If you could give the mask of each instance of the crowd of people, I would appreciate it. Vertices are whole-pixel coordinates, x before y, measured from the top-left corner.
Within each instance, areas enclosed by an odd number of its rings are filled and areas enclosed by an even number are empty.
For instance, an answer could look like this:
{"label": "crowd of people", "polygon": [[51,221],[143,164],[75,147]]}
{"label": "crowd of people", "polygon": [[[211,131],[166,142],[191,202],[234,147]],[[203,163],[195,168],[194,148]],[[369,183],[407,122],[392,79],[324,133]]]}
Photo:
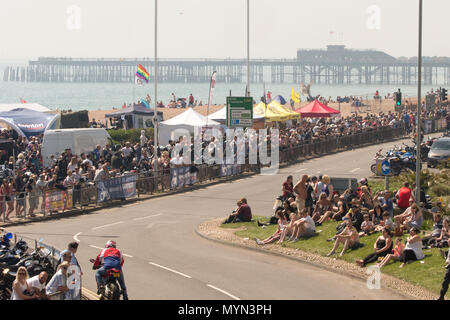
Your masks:
{"label": "crowd of people", "polygon": [[[81,300],[81,293],[80,286],[68,287],[69,278],[75,279],[72,281],[78,281],[82,280],[73,276],[73,273],[78,272],[78,278],[83,275],[80,264],[78,262],[76,255],[79,246],[79,242],[70,242],[65,250],[60,253],[56,265],[56,271],[50,279],[47,271],[43,271],[37,275],[29,277],[26,267],[22,266],[18,268],[15,279],[12,284],[11,291],[11,300]],[[98,289],[97,294],[103,294],[105,287],[105,280],[107,276],[107,271],[112,269],[120,271],[120,276],[118,280],[124,300],[128,300],[128,296],[122,269],[124,262],[124,258],[115,241],[109,240],[96,258],[90,261],[94,263],[93,268],[97,270],[95,275]]]}
{"label": "crowd of people", "polygon": [[[450,263],[447,252],[442,249],[450,247],[450,219],[444,215],[438,203],[434,203],[431,213],[433,217],[433,229],[426,236],[422,235],[424,219],[424,202],[425,194],[423,189],[417,190],[416,186],[405,182],[399,190],[379,192],[373,191],[366,178],[361,179],[357,188],[349,188],[345,190],[335,190],[328,175],[314,176],[303,175],[299,181],[294,183],[293,176],[288,176],[281,186],[282,195],[278,197],[274,208],[276,213],[266,222],[256,221],[257,225],[262,227],[272,224],[278,225],[276,231],[266,239],[255,238],[256,243],[261,246],[271,243],[296,242],[313,237],[318,235],[316,228],[332,221],[338,222],[335,237],[322,240],[334,242],[332,249],[328,252],[327,257],[334,256],[339,249],[341,257],[350,251],[356,250],[363,246],[361,238],[370,235],[379,234],[373,244],[373,252],[366,256],[354,262],[362,267],[374,262],[380,269],[391,262],[401,261],[400,268],[411,262],[425,258],[424,249],[439,248],[443,257],[447,259],[447,270]],[[238,203],[237,214],[232,215],[226,222],[234,222],[251,221],[251,216],[244,220],[240,216],[241,208]],[[440,298],[443,299],[450,283],[450,272],[447,271],[443,284]],[[419,206],[415,199],[419,197]]]}
{"label": "crowd of people", "polygon": [[[138,143],[123,142],[116,145],[98,146],[90,152],[79,154],[73,154],[71,149],[62,150],[61,154],[50,156],[50,165],[45,168],[41,154],[42,135],[26,138],[18,135],[15,130],[1,129],[0,139],[10,139],[14,142],[12,155],[5,150],[0,150],[0,163],[3,167],[0,171],[0,213],[8,220],[14,209],[17,218],[26,214],[32,217],[39,208],[43,211],[43,198],[45,190],[57,188],[64,191],[69,189],[73,190],[73,205],[81,202],[81,189],[102,180],[132,172],[137,173],[145,177],[151,177],[156,162],[158,166],[162,191],[196,183],[197,166],[193,165],[194,149],[193,140],[182,136],[165,146],[159,146],[157,156],[154,155],[153,141],[143,133]],[[342,137],[375,130],[379,128],[405,128],[405,134],[415,131],[415,113],[405,111],[398,113],[390,112],[363,116],[355,115],[342,118],[333,118],[303,119],[282,125],[280,129],[279,142],[281,151],[330,137]],[[443,106],[423,114],[434,119],[443,118],[447,119],[447,126],[450,127],[450,106]],[[203,140],[202,149],[208,148],[213,156],[218,143],[213,137]],[[181,152],[174,155],[171,151],[176,147],[191,151],[191,164]],[[154,187],[150,178],[144,185],[151,192]],[[174,175],[183,167],[185,173],[179,175],[174,183]],[[236,141],[232,140],[232,150],[237,151]],[[226,145],[224,141],[223,150],[226,158]],[[248,155],[248,138],[245,147]],[[266,140],[270,141],[270,130]],[[192,102],[192,94],[188,102]]]}

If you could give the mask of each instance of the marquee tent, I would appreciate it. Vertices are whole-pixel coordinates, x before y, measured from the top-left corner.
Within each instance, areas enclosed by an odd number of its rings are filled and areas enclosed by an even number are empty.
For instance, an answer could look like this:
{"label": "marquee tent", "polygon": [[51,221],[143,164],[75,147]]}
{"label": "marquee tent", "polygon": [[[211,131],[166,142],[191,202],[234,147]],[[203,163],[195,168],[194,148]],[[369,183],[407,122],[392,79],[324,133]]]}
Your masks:
{"label": "marquee tent", "polygon": [[220,128],[220,123],[208,118],[197,112],[193,108],[188,108],[186,111],[172,118],[167,120],[160,123],[158,132],[159,144],[164,145],[168,144],[169,140],[175,140],[179,138],[179,136],[185,136],[189,137],[193,136],[195,126],[197,127]]}
{"label": "marquee tent", "polygon": [[0,112],[5,112],[20,108],[20,109],[24,109],[41,112],[48,112],[53,111],[48,108],[36,103],[26,103],[22,104],[20,103],[16,103],[14,104],[0,104]]}
{"label": "marquee tent", "polygon": [[266,121],[271,122],[278,122],[285,121],[289,120],[289,117],[285,114],[275,108],[269,108],[268,105],[265,105],[264,102],[260,102],[259,104],[255,106],[253,112],[258,115],[263,116],[265,117]]}
{"label": "marquee tent", "polygon": [[289,108],[285,106],[282,105],[276,101],[273,101],[267,105],[267,108],[273,111],[274,112],[278,112],[282,114],[287,116],[289,120],[298,119],[300,118],[300,115]]}
{"label": "marquee tent", "polygon": [[19,135],[27,137],[27,138],[41,134],[48,129],[59,129],[60,125],[60,114],[54,114],[43,112],[35,111],[28,108],[17,108],[9,111],[0,111],[0,124],[4,126],[13,128]]}
{"label": "marquee tent", "polygon": [[305,117],[320,117],[318,118],[326,117],[337,116],[341,113],[339,111],[329,107],[323,104],[316,100],[314,100],[314,101],[303,107],[297,109],[294,111],[300,114],[302,118]]}

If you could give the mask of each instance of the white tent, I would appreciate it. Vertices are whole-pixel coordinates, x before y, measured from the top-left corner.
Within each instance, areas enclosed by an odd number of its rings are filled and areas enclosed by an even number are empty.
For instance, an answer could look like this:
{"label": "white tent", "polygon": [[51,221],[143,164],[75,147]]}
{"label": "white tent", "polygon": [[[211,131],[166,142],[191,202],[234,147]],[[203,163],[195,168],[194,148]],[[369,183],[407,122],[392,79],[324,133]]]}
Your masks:
{"label": "white tent", "polygon": [[23,109],[27,109],[35,111],[44,112],[46,112],[53,111],[48,108],[36,103],[14,103],[12,104],[0,104],[0,112],[5,112],[20,108]]}
{"label": "white tent", "polygon": [[179,136],[185,136],[189,137],[193,136],[194,131],[194,127],[213,127],[217,128],[221,124],[211,119],[207,119],[207,117],[202,115],[191,108],[189,108],[184,112],[168,120],[164,121],[160,123],[158,132],[159,144],[162,146],[168,144],[169,140],[175,140],[179,138]]}
{"label": "white tent", "polygon": [[[216,112],[208,116],[209,119],[220,121],[226,121],[226,106]],[[264,116],[258,115],[254,113],[253,114],[253,119],[256,120],[264,119]]]}

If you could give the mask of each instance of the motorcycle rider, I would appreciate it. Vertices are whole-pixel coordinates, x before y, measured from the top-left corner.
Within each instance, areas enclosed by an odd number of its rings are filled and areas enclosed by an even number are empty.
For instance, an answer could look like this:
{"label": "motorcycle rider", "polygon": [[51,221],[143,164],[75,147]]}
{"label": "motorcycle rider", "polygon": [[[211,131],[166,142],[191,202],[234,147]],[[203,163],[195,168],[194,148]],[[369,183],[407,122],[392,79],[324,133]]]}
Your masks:
{"label": "motorcycle rider", "polygon": [[[124,261],[122,254],[116,247],[116,241],[110,240],[106,243],[105,248],[99,254],[94,262],[93,270],[99,268],[96,273],[96,280],[98,289],[97,293],[100,294],[103,292],[104,287],[104,283],[103,279],[106,275],[107,271],[114,268],[115,269],[120,270],[120,276],[118,279],[118,281],[123,293],[123,299],[128,301],[128,297],[125,284],[122,268]],[[100,267],[101,263],[104,265]]]}

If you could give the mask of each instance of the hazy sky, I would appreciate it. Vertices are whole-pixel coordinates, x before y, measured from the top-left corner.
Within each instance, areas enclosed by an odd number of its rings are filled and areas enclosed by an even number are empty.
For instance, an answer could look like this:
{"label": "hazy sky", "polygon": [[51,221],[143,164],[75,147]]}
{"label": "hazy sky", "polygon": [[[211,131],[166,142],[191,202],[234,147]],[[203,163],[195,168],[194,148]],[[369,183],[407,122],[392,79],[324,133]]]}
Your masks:
{"label": "hazy sky", "polygon": [[[154,57],[154,0],[17,0],[19,1],[0,1],[0,59],[13,59],[36,58],[40,56],[93,57]],[[394,56],[417,56],[418,0],[250,0],[251,12],[251,58],[295,58],[297,48],[323,48],[328,44],[344,43],[347,47],[360,49],[369,48],[382,50]],[[165,58],[246,58],[246,0],[158,0],[159,32],[158,57]],[[450,56],[449,27],[450,0],[424,0],[424,15],[423,54],[430,56]]]}

